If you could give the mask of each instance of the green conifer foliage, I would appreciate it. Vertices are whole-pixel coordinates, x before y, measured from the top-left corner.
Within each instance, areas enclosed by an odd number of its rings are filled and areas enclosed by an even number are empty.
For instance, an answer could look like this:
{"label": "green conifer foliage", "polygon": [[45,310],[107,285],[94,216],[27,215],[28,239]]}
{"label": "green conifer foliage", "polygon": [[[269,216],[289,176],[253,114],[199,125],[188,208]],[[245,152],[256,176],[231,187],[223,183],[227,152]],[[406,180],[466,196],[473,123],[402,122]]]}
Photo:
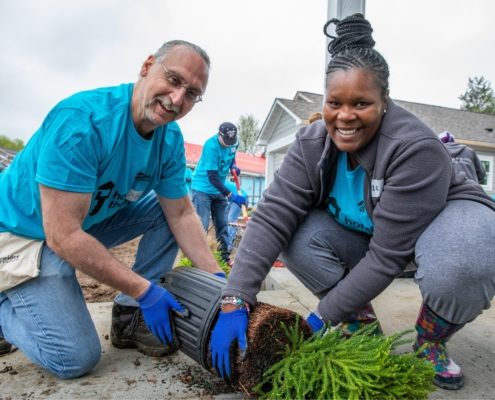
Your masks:
{"label": "green conifer foliage", "polygon": [[358,331],[349,338],[344,338],[340,330],[328,328],[325,333],[315,335],[307,340],[303,339],[297,326],[285,330],[290,342],[286,347],[284,358],[266,371],[262,381],[253,389],[261,398],[272,399],[416,399],[425,399],[430,392],[434,390],[433,379],[435,372],[431,363],[417,357],[416,353],[394,354],[393,350],[402,344],[412,342],[404,336],[413,331],[407,331],[389,336],[373,335],[376,322]]}
{"label": "green conifer foliage", "polygon": [[[221,252],[217,250],[212,251],[212,252],[214,256],[220,267],[226,275],[228,278],[228,276],[230,272],[230,268],[221,255]],[[194,267],[190,259],[186,257],[183,257],[178,260],[176,266],[181,266]]]}

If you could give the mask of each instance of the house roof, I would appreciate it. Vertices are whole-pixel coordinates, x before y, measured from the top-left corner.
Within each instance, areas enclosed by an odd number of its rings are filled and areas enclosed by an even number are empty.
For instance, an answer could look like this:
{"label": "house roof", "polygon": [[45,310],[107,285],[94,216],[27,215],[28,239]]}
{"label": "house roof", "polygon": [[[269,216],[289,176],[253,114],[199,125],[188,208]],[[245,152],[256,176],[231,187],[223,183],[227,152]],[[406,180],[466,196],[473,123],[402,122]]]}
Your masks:
{"label": "house roof", "polygon": [[[434,132],[439,133],[446,130],[450,132],[459,140],[469,142],[477,143],[495,144],[495,115],[491,115],[450,108],[445,107],[405,101],[393,99],[397,104],[414,114],[428,125]],[[323,95],[307,92],[298,91],[293,99],[286,99],[276,98],[268,117],[279,114],[283,109],[296,120],[304,121],[306,123],[310,115],[314,112],[321,111],[323,102]],[[262,131],[264,137],[269,136],[270,129],[273,129],[273,123],[265,121]]]}
{"label": "house roof", "polygon": [[9,166],[12,161],[17,153],[16,151],[0,147],[0,171],[2,171],[8,166]]}
{"label": "house roof", "polygon": [[196,165],[199,161],[201,154],[203,146],[198,144],[188,143],[186,141],[185,146],[185,153],[188,166],[189,165]]}
{"label": "house roof", "polygon": [[13,155],[17,154],[17,151],[5,148],[0,146],[0,151],[3,153],[7,153]]}
{"label": "house roof", "polygon": [[316,94],[308,92],[302,92],[298,91],[292,100],[284,99],[278,99],[280,103],[286,106],[296,116],[303,121],[306,121],[313,112],[321,111],[323,102],[323,95]]}
{"label": "house roof", "polygon": [[[258,175],[265,175],[265,158],[238,151],[236,155],[236,163],[243,173]],[[187,164],[194,166],[198,163],[202,150],[203,146],[201,145],[185,142],[185,149]]]}
{"label": "house roof", "polygon": [[283,112],[287,113],[293,117],[297,125],[304,121],[307,122],[308,117],[315,111],[321,111],[323,98],[324,96],[308,92],[297,92],[294,99],[290,99],[276,98],[267,117],[263,123],[258,136],[258,141],[268,140],[271,134]]}
{"label": "house roof", "polygon": [[495,115],[491,115],[450,108],[439,106],[410,102],[399,100],[393,100],[399,105],[406,109],[417,116],[437,133],[447,130],[453,134],[458,139],[491,143],[495,143]]}

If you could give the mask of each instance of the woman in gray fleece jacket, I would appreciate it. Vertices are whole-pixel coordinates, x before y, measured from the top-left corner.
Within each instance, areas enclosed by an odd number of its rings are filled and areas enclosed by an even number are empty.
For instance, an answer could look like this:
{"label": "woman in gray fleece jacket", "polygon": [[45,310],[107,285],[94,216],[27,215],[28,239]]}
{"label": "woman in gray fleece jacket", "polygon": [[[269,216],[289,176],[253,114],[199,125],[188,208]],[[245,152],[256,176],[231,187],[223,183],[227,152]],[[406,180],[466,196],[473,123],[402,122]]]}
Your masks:
{"label": "woman in gray fleece jacket", "polygon": [[375,49],[369,22],[359,13],[340,21],[331,20],[324,27],[336,22],[336,36],[329,47],[332,58],[328,66],[323,119],[301,129],[254,213],[242,240],[227,284],[223,292],[222,309],[212,334],[211,344],[213,364],[222,377],[230,376],[229,346],[236,339],[242,353],[247,348],[246,335],[249,307],[256,303],[256,295],[273,262],[280,254],[286,265],[320,300],[317,308],[306,319],[315,333],[328,322],[349,334],[363,324],[377,320],[370,302],[379,294],[414,260],[418,267],[415,278],[424,299],[416,325],[417,334],[415,348],[426,343],[422,354],[436,366],[436,385],[449,389],[460,389],[463,384],[463,371],[447,354],[445,343],[457,331],[489,307],[495,291],[495,247],[486,244],[495,242],[495,204],[479,185],[454,172],[449,154],[432,130],[413,115],[396,105],[388,96],[388,65]]}

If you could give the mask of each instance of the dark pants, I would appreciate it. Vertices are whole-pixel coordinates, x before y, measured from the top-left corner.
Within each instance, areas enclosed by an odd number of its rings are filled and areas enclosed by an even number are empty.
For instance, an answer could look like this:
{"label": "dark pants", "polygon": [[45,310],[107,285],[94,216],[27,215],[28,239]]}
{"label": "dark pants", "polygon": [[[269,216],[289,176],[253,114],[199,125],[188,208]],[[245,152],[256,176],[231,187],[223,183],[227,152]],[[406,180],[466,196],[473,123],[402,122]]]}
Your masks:
{"label": "dark pants", "polygon": [[194,190],[192,190],[192,202],[204,228],[207,232],[211,216],[215,229],[216,237],[218,244],[218,249],[221,253],[222,258],[228,263],[230,254],[228,247],[228,223],[227,219],[228,201],[222,194],[210,194]]}

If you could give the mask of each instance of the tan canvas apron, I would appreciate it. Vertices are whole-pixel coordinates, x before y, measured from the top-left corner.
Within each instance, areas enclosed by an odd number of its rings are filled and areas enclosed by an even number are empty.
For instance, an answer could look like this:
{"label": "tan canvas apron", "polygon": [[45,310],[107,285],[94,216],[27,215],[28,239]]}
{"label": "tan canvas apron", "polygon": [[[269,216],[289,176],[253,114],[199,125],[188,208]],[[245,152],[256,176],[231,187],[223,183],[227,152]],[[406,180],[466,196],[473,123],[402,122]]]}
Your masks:
{"label": "tan canvas apron", "polygon": [[38,276],[42,246],[44,241],[29,239],[17,236],[7,232],[0,232],[0,292],[11,288],[33,278]]}

